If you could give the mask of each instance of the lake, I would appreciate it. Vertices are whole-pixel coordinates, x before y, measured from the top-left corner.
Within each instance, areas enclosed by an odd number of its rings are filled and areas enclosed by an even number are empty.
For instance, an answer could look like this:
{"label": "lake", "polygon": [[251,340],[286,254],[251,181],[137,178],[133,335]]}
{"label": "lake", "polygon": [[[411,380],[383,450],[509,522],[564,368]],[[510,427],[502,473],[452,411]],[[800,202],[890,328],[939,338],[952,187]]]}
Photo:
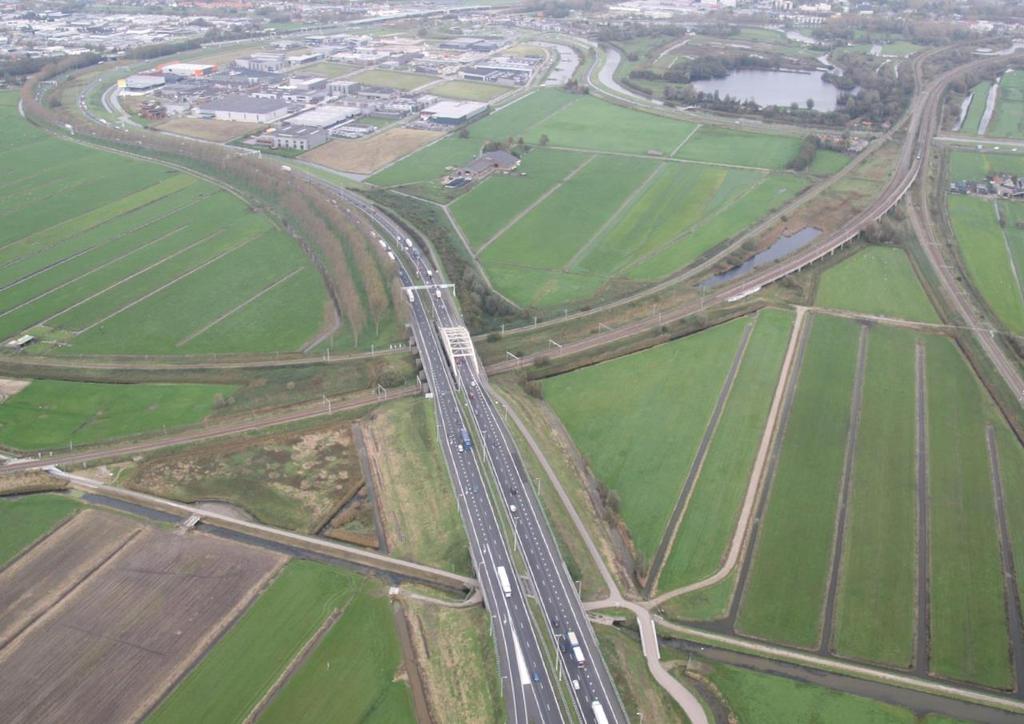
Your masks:
{"label": "lake", "polygon": [[796,101],[802,108],[808,98],[813,98],[815,111],[835,111],[840,92],[838,88],[824,81],[822,71],[804,72],[757,70],[739,70],[731,73],[725,78],[692,82],[694,90],[709,93],[718,92],[721,97],[730,96],[744,101],[752,100],[761,106],[787,106]]}

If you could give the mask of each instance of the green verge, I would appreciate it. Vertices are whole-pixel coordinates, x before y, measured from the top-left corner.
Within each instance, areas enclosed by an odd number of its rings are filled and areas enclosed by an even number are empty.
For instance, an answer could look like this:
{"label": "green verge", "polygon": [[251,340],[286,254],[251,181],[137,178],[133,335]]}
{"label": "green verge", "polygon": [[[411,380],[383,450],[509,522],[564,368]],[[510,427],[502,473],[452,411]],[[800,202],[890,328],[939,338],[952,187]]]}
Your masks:
{"label": "green verge", "polygon": [[235,388],[231,386],[192,384],[119,384],[69,382],[57,380],[37,380],[0,405],[0,445],[24,451],[63,447],[76,443],[83,445],[159,431],[164,427],[171,429],[200,422],[213,411],[218,396],[228,397]]}
{"label": "green verge", "polygon": [[898,248],[872,246],[859,252],[851,258],[822,272],[815,300],[817,306],[939,324],[939,319],[916,276],[904,251]]}
{"label": "green verge", "polygon": [[931,634],[931,670],[939,675],[998,688],[1009,688],[1012,684],[1004,593],[992,487],[985,440],[985,425],[994,416],[985,394],[956,347],[946,338],[927,338],[927,350],[929,481],[929,511]]}
{"label": "green verge", "polygon": [[21,551],[50,531],[82,507],[76,499],[60,495],[44,494],[37,494],[25,497],[10,499],[0,499],[0,566],[4,566]]}
{"label": "green verge", "polygon": [[666,561],[659,580],[659,591],[671,590],[710,576],[720,567],[729,548],[777,383],[794,318],[793,313],[768,309],[760,313],[728,400],[685,513],[674,545]]}
{"label": "green verge", "polygon": [[911,711],[870,699],[782,677],[748,670],[728,665],[715,663],[708,677],[722,693],[730,708],[741,722],[757,722],[761,724],[791,724],[795,722],[843,722],[863,724],[878,724],[887,723],[912,724],[918,719]]}
{"label": "green verge", "polygon": [[726,578],[708,587],[689,592],[665,601],[658,609],[670,619],[685,621],[714,621],[722,619],[728,615],[735,590],[738,574],[736,568]]}
{"label": "green verge", "polygon": [[309,561],[293,560],[286,565],[266,590],[146,720],[150,724],[196,721],[220,722],[243,721],[327,617],[334,608],[345,608],[361,584],[361,579],[353,573]]}
{"label": "green verge", "polygon": [[912,659],[914,638],[916,565],[915,388],[915,341],[913,332],[879,325],[870,331],[861,416],[856,449],[835,621],[835,648],[841,655],[909,668]]}
{"label": "green verge", "polygon": [[621,502],[620,512],[638,550],[650,560],[660,540],[739,343],[746,320],[740,319],[667,344],[543,381],[543,395],[563,422],[599,480],[616,493]]}
{"label": "green verge", "polygon": [[984,81],[971,88],[971,100],[968,110],[961,128],[961,132],[973,135],[977,135],[987,102],[987,97],[992,84],[992,81]]}
{"label": "green verge", "polygon": [[305,661],[292,675],[268,706],[258,721],[268,724],[311,724],[329,721],[341,724],[378,722],[384,724],[415,721],[411,693],[407,683],[397,678],[402,658],[391,605],[377,590],[379,586],[364,580],[364,586],[347,605],[341,619],[336,622]]}
{"label": "green verge", "polygon": [[848,320],[815,315],[798,385],[760,533],[736,625],[744,633],[803,647],[815,647],[820,637],[822,612],[832,553],[837,502],[845,450],[856,361],[859,325]]}
{"label": "green verge", "polygon": [[969,275],[982,296],[1002,323],[1015,333],[1024,335],[1024,299],[1019,280],[1014,276],[1003,230],[997,221],[995,206],[989,200],[973,197],[954,195],[948,198],[951,222]]}
{"label": "green verge", "polygon": [[663,722],[684,721],[684,715],[674,700],[654,679],[649,672],[639,643],[624,632],[613,627],[597,626],[596,631],[601,650],[615,683],[623,704],[633,721],[633,712],[638,713],[641,720],[651,722]]}
{"label": "green verge", "polygon": [[996,137],[1017,138],[1024,138],[1024,73],[1017,71],[1012,72],[1008,71],[1000,79],[997,104],[990,124],[987,130],[987,135]]}

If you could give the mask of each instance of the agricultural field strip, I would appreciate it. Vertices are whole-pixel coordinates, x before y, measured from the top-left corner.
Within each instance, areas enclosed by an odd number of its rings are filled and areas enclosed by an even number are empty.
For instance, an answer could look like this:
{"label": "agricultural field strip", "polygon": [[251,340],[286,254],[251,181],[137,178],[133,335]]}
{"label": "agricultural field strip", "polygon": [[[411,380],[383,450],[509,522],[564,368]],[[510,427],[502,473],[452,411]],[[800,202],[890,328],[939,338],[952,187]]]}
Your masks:
{"label": "agricultural field strip", "polygon": [[475,251],[474,256],[478,257],[492,244],[496,241],[506,232],[556,192],[591,163],[597,157],[592,154],[587,157],[565,177],[553,186],[532,203],[515,216]]}
{"label": "agricultural field strip", "polygon": [[[714,586],[732,575],[737,564],[741,566],[733,591],[741,591],[749,574],[751,559],[750,552],[754,546],[777,461],[782,438],[785,432],[809,335],[807,308],[798,307],[768,413],[750,475],[738,521],[729,544],[729,551],[724,561],[715,573],[701,580],[666,592],[651,600],[653,606],[673,598]],[[728,604],[728,621],[735,621],[739,606],[739,597],[733,593]]]}
{"label": "agricultural field strip", "polygon": [[828,583],[823,603],[823,625],[819,653],[827,654],[831,645],[834,626],[834,618],[838,584],[843,556],[849,504],[854,471],[854,465],[863,401],[864,380],[868,348],[868,327],[862,324],[858,343],[857,360],[852,392],[852,396],[840,488]]}
{"label": "agricultural field strip", "polygon": [[735,195],[712,213],[697,219],[691,224],[682,230],[675,236],[659,246],[633,258],[619,269],[619,272],[625,272],[651,259],[668,250],[689,236],[708,226],[741,203],[751,195],[771,178],[770,172],[759,181],[740,193]]}
{"label": "agricultural field strip", "polygon": [[243,724],[253,724],[258,721],[263,713],[281,689],[307,660],[312,652],[321,644],[325,636],[344,614],[351,601],[350,597],[341,607],[333,609],[324,619],[316,631],[303,643],[301,647],[282,670],[276,680],[266,690],[261,698],[253,706],[244,719]]}
{"label": "agricultural field strip", "polygon": [[[769,308],[758,312],[756,326],[718,429],[715,433],[673,546],[667,558],[658,583],[670,596],[678,590],[710,587],[734,571],[736,558],[746,530],[784,391],[788,367],[796,348],[797,331],[792,313]],[[731,596],[734,581],[727,586]]]}
{"label": "agricultural field strip", "polygon": [[[178,250],[122,278],[110,285],[54,313],[47,317],[37,321],[33,325],[44,325],[65,314],[99,297],[133,279],[165,263],[222,234],[224,230],[217,230]],[[14,310],[7,310],[6,313]]]}
{"label": "agricultural field strip", "polygon": [[92,510],[84,510],[52,533],[0,573],[0,651],[30,628],[32,624],[94,574],[141,531],[141,525],[123,516]]}
{"label": "agricultural field strip", "polygon": [[[79,256],[75,245],[81,243],[84,238],[86,244],[91,242],[91,236],[102,236],[89,246],[85,247],[84,251],[101,250],[134,234],[191,208],[215,196],[217,192],[199,193],[194,199],[186,193],[191,187],[169,194],[141,207],[134,209],[119,217],[118,221],[128,220],[131,225],[124,229],[113,233],[103,233],[105,228],[111,221],[98,225],[85,234],[71,235],[16,258],[0,266],[0,270],[6,270],[21,264],[28,265],[29,260],[43,255],[43,266],[29,271],[16,278],[6,280],[0,291],[5,291],[40,274],[57,268],[68,261]],[[173,205],[180,193],[186,201],[178,205]],[[55,258],[45,256],[49,254],[66,254]],[[148,216],[155,208],[159,213],[153,217]],[[59,250],[67,245],[71,245],[71,250]],[[165,211],[162,210],[165,204],[170,207]],[[136,216],[142,217],[136,224]],[[6,272],[0,278],[8,277]]]}
{"label": "agricultural field strip", "polygon": [[1003,240],[1013,278],[1022,306],[1024,306],[1024,287],[1022,287],[1022,282],[1021,277],[1011,245],[1009,238],[1006,232],[1005,220],[1002,215],[998,201],[993,203],[993,207]]}
{"label": "agricultural field strip", "polygon": [[1013,548],[1008,526],[1004,500],[1004,485],[994,427],[990,422],[986,428],[986,443],[989,460],[991,479],[998,523],[998,537],[1002,564],[1010,643],[1011,663],[1015,676],[1014,685],[1016,692],[1024,691],[1024,640],[1021,604],[1016,569],[1013,554]]}
{"label": "agricultural field strip", "polygon": [[[834,538],[839,491],[852,399],[859,324],[830,317],[815,317],[809,333],[810,337],[770,487],[766,489],[761,531],[750,554],[750,575],[734,600],[743,602],[735,622],[736,631],[759,638],[780,641],[802,648],[817,648],[821,633],[821,619]],[[803,443],[813,438],[813,447]]]}
{"label": "agricultural field strip", "polygon": [[929,515],[928,444],[926,358],[926,348],[919,338],[915,345],[915,474],[917,567],[915,585],[915,621],[913,663],[916,673],[926,677],[928,672],[930,625],[930,593],[928,576],[930,568]]}
{"label": "agricultural field strip", "polygon": [[[0,312],[0,318],[32,304],[70,285],[79,282],[94,273],[99,271],[155,244],[165,240],[189,228],[187,225],[183,225],[140,245],[133,247],[126,252],[63,282]],[[65,259],[65,261],[71,261],[84,254],[91,252],[95,247],[91,247]],[[52,266],[30,275],[33,277],[50,270]],[[4,291],[0,289],[0,295]]]}
{"label": "agricultural field strip", "polygon": [[86,326],[75,331],[76,335],[84,333],[109,320],[136,305],[152,297],[232,253],[242,248],[262,234],[257,232],[250,237],[239,242],[211,258],[188,270],[171,280],[120,307],[112,312]]}
{"label": "agricultural field strip", "polygon": [[[285,560],[277,553],[201,534],[180,535],[148,527],[56,607],[49,610],[31,629],[0,653],[0,676],[7,684],[0,692],[0,714],[6,721],[135,720],[151,707],[155,700],[241,613]],[[93,662],[102,656],[103,666],[54,666],[55,662]]]}
{"label": "agricultural field strip", "polygon": [[663,172],[666,167],[659,163],[641,184],[625,198],[617,209],[602,225],[577,251],[562,267],[562,271],[568,272],[572,270],[582,258],[586,256],[601,237],[612,228],[627,214],[629,210]]}
{"label": "agricultural field strip", "polygon": [[[165,184],[156,184],[117,202],[100,207],[54,225],[45,229],[40,229],[11,241],[0,248],[3,258],[0,264],[0,271],[57,248],[65,244],[73,243],[91,233],[96,235],[104,225],[132,214],[161,201],[191,186],[192,182],[180,188],[162,189]],[[23,253],[10,257],[6,256],[9,248],[16,255],[20,249]],[[80,226],[74,225],[78,220],[83,220]],[[154,190],[163,193],[153,196]],[[189,178],[179,174],[179,178]]]}
{"label": "agricultural field strip", "polygon": [[[18,236],[0,244],[0,255],[5,257],[12,251],[16,252],[20,247],[31,248],[32,245],[49,241],[57,243],[90,230],[123,215],[162,198],[172,191],[177,191],[196,182],[193,177],[179,173],[134,190],[126,189],[126,195],[120,198],[44,227],[36,229],[27,235]],[[10,259],[4,258],[2,269],[8,265]],[[79,198],[78,202],[87,203],[92,201]],[[96,187],[95,183],[88,188],[92,189]]]}
{"label": "agricultural field strip", "polygon": [[180,347],[205,333],[210,329],[271,291],[280,285],[286,282],[305,269],[299,267],[276,280],[237,305],[179,341],[176,346]]}
{"label": "agricultural field strip", "polygon": [[650,160],[655,160],[672,163],[688,164],[758,171],[774,171],[778,170],[767,167],[691,159],[675,158],[667,156],[656,156],[640,153],[622,151],[604,150],[582,147],[559,145],[552,144],[544,147],[554,150],[601,155],[614,156]]}
{"label": "agricultural field strip", "polygon": [[666,560],[675,543],[681,522],[690,502],[692,490],[702,470],[713,437],[717,432],[722,413],[731,395],[741,365],[745,359],[751,336],[756,322],[751,320],[746,325],[729,370],[724,380],[713,410],[685,478],[671,516],[664,530],[649,571],[644,589],[645,598],[649,598],[656,588]]}
{"label": "agricultural field strip", "polygon": [[985,425],[994,415],[986,394],[958,348],[945,337],[926,338],[929,409],[930,559],[930,672],[942,677],[997,688],[1012,687],[1004,589],[990,471],[985,446]]}

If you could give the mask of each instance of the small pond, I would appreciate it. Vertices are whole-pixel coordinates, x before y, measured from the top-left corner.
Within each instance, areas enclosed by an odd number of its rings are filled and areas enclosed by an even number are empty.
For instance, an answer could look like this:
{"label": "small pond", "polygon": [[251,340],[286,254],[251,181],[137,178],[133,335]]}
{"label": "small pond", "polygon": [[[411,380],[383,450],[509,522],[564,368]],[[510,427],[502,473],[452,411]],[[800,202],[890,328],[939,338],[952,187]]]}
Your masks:
{"label": "small pond", "polygon": [[813,227],[806,227],[790,235],[783,235],[764,250],[756,254],[745,262],[722,273],[714,276],[701,283],[700,287],[712,288],[741,276],[753,270],[782,258],[811,243],[821,234],[821,229]]}
{"label": "small pond", "polygon": [[814,110],[829,112],[835,110],[840,92],[838,88],[823,80],[823,71],[801,72],[774,70],[739,70],[731,73],[725,78],[692,82],[694,90],[709,93],[718,92],[721,97],[730,96],[743,101],[752,100],[761,106],[788,106],[795,102],[802,107],[809,98],[814,100]]}

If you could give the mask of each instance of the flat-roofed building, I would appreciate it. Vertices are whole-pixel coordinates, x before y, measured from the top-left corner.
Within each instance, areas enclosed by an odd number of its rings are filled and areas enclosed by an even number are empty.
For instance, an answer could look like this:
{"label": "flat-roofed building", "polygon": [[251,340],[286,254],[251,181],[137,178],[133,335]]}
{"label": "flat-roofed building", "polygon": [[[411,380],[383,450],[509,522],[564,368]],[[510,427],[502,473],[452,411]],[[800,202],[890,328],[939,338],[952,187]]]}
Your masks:
{"label": "flat-roofed building", "polygon": [[442,101],[424,108],[420,113],[421,120],[445,125],[459,125],[471,122],[485,115],[489,110],[488,104],[474,101]]}
{"label": "flat-roofed building", "polygon": [[161,75],[135,74],[119,80],[117,84],[119,88],[125,91],[133,93],[144,93],[155,89],[165,85],[166,79]]}
{"label": "flat-roofed building", "polygon": [[326,104],[304,112],[294,117],[291,122],[296,125],[324,128],[328,128],[349,119],[360,115],[361,111],[357,108],[349,106]]}
{"label": "flat-roofed building", "polygon": [[197,109],[199,114],[222,120],[262,123],[269,123],[287,116],[289,112],[287,103],[281,99],[273,98],[256,98],[248,95],[236,94],[204,102]]}
{"label": "flat-roofed building", "polygon": [[287,125],[277,129],[271,136],[273,149],[287,149],[305,151],[318,147],[328,140],[328,134],[323,128],[303,125]]}
{"label": "flat-roofed building", "polygon": [[217,66],[210,64],[182,63],[169,63],[158,66],[158,70],[164,74],[182,77],[200,77],[212,74],[217,70]]}

